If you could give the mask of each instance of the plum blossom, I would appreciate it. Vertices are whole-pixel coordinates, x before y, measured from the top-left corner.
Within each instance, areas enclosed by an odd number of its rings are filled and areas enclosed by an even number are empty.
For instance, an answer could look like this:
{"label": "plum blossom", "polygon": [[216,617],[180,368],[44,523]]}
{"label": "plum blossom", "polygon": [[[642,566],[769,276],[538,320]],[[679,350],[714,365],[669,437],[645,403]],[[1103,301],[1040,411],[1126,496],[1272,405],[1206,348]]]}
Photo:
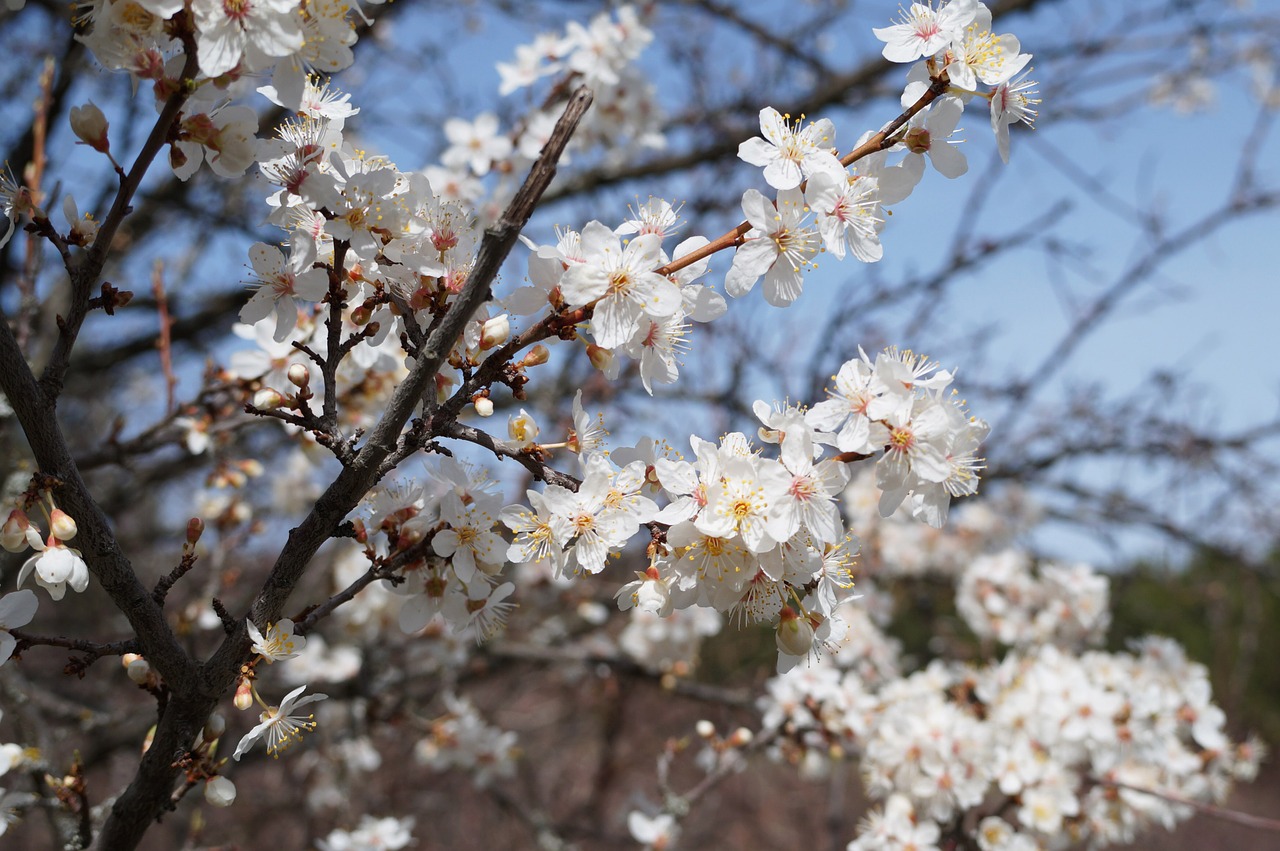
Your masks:
{"label": "plum blossom", "polygon": [[246,70],[260,70],[301,49],[304,43],[299,5],[293,0],[194,0],[192,5],[196,26],[196,40],[201,71],[208,77],[219,77],[242,63]]}
{"label": "plum blossom", "polygon": [[24,626],[33,618],[38,605],[38,599],[32,590],[21,590],[0,597],[0,665],[4,664],[12,655],[17,642],[9,630]]}
{"label": "plum blossom", "polygon": [[905,63],[932,56],[944,48],[961,34],[978,13],[980,5],[976,0],[952,0],[934,11],[931,3],[912,3],[909,9],[901,12],[901,23],[889,27],[873,29],[874,36],[885,42],[883,56],[891,62]]}
{"label": "plum blossom", "polygon": [[500,133],[497,115],[490,113],[482,113],[472,123],[454,117],[445,122],[444,131],[450,145],[442,157],[443,165],[452,168],[468,167],[477,177],[486,175],[494,163],[503,161],[511,154],[512,144],[509,138]]}
{"label": "plum blossom", "polygon": [[274,312],[276,320],[274,339],[282,343],[297,326],[299,305],[297,300],[320,303],[328,292],[328,275],[325,269],[316,267],[317,251],[313,241],[295,231],[290,242],[290,252],[287,261],[280,250],[264,243],[255,243],[248,251],[256,278],[253,283],[258,289],[240,311],[241,322],[255,324]]}
{"label": "plum blossom", "polygon": [[997,140],[997,146],[1003,161],[1007,163],[1009,159],[1009,129],[1011,125],[1021,122],[1032,128],[1037,115],[1036,107],[1041,100],[1032,96],[1039,94],[1035,87],[1039,83],[1026,77],[1029,71],[1015,79],[998,85],[989,93],[992,128]]}
{"label": "plum blossom", "polygon": [[663,318],[671,316],[681,305],[680,291],[671,281],[653,271],[661,265],[660,252],[661,238],[655,234],[646,234],[635,237],[624,248],[617,233],[597,221],[593,221],[584,226],[581,237],[584,262],[568,267],[560,281],[561,292],[570,305],[577,306],[597,302],[592,318],[592,332],[598,345],[610,349],[625,344],[634,336],[644,317]]}
{"label": "plum blossom", "polygon": [[755,189],[748,189],[742,198],[742,209],[751,227],[743,243],[734,254],[732,266],[725,280],[725,290],[730,296],[739,297],[750,291],[762,275],[766,301],[773,306],[785,307],[799,297],[803,286],[803,270],[812,263],[820,247],[820,236],[812,226],[805,224],[808,214],[802,193],[797,189],[779,191],[776,206]]}
{"label": "plum blossom", "polygon": [[790,124],[790,115],[783,115],[770,106],[760,111],[760,124],[763,137],[755,137],[742,143],[738,152],[739,158],[750,164],[763,167],[765,180],[773,189],[784,190],[798,188],[804,179],[822,173],[836,177],[845,171],[834,155],[834,126],[830,120],[824,118],[803,127]]}
{"label": "plum blossom", "polygon": [[39,551],[29,558],[20,569],[17,580],[18,587],[34,572],[36,583],[47,590],[54,601],[61,600],[68,585],[79,594],[88,587],[89,572],[79,550],[68,547],[51,535],[47,544],[33,545]]}
{"label": "plum blossom", "polygon": [[294,622],[289,619],[283,619],[270,625],[265,634],[250,619],[246,624],[251,639],[253,643],[251,649],[269,663],[297,657],[305,648],[307,641],[305,637],[294,634]]}
{"label": "plum blossom", "polygon": [[186,182],[195,173],[206,160],[213,171],[221,177],[235,177],[243,174],[255,160],[255,135],[258,129],[258,115],[252,107],[241,105],[233,105],[207,113],[198,113],[184,118],[180,124],[177,139],[170,148],[170,164],[176,177]]}
{"label": "plum blossom", "polygon": [[297,711],[306,705],[328,698],[323,694],[314,694],[300,697],[307,686],[303,685],[290,692],[277,707],[268,707],[260,714],[260,723],[241,739],[233,755],[237,761],[252,748],[257,741],[265,736],[268,755],[275,757],[301,738],[304,733],[315,729],[316,725],[313,714],[302,715]]}

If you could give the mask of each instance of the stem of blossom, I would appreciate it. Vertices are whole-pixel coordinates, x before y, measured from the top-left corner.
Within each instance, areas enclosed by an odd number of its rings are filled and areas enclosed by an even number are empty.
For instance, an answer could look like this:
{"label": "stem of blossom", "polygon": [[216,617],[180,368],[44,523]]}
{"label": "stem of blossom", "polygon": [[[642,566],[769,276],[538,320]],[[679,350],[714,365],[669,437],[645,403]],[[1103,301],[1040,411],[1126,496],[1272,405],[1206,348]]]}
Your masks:
{"label": "stem of blossom", "polygon": [[1100,785],[1148,795],[1187,807],[1210,816],[1252,828],[1280,833],[1280,820],[1262,817],[1221,807],[1171,792],[1133,785],[1113,780],[1096,779]]}

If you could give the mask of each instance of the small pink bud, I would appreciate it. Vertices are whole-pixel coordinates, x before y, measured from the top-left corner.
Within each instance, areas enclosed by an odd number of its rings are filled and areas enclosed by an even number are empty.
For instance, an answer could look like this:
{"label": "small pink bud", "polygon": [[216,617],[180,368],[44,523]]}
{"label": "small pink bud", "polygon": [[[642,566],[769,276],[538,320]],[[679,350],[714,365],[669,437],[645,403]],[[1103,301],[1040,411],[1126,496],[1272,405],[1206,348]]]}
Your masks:
{"label": "small pink bud", "polygon": [[73,107],[70,111],[70,122],[74,133],[83,143],[102,153],[107,153],[109,149],[108,130],[109,124],[103,112],[91,101],[82,106]]}
{"label": "small pink bud", "polygon": [[249,709],[253,704],[253,698],[251,682],[246,678],[240,680],[235,693],[233,702],[236,708],[243,711]]}
{"label": "small pink bud", "polygon": [[522,366],[529,367],[545,364],[549,359],[549,351],[546,346],[539,344],[532,347],[519,364]]}
{"label": "small pink bud", "polygon": [[50,516],[50,528],[53,535],[60,540],[65,541],[74,538],[78,530],[75,521],[68,515],[60,509],[54,508]]}

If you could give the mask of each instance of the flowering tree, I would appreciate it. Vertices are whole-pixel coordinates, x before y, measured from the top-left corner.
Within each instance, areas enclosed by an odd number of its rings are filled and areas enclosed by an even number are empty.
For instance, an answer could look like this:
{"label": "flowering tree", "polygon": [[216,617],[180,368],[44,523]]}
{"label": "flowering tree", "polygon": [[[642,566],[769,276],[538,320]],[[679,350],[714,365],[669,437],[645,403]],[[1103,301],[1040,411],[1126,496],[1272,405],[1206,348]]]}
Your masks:
{"label": "flowering tree", "polygon": [[[395,848],[456,838],[415,818],[420,800],[393,808],[347,798],[366,776],[394,775],[409,736],[416,772],[463,772],[548,848],[607,841],[611,830],[643,846],[671,849],[709,791],[747,766],[777,759],[814,778],[856,759],[871,803],[866,818],[838,839],[850,848],[1028,848],[1126,843],[1153,826],[1169,827],[1256,773],[1262,745],[1230,740],[1204,671],[1169,640],[1152,638],[1118,654],[1096,649],[1107,626],[1107,580],[1087,566],[1036,562],[1019,542],[1035,517],[1015,493],[950,514],[952,502],[978,493],[990,428],[937,361],[895,345],[841,350],[826,383],[773,402],[726,397],[723,408],[747,408],[751,425],[654,436],[624,415],[638,400],[707,381],[686,368],[686,351],[723,338],[739,305],[793,306],[822,254],[874,265],[892,215],[925,180],[963,178],[971,167],[955,136],[962,120],[992,129],[995,157],[1008,162],[1013,128],[1034,123],[1041,100],[1022,44],[977,0],[911,6],[866,35],[880,50],[865,81],[897,64],[893,105],[864,132],[753,102],[753,126],[729,147],[752,184],[732,199],[743,220],[719,235],[688,235],[681,205],[651,195],[622,214],[597,206],[551,237],[532,219],[541,206],[673,167],[658,154],[676,133],[658,109],[662,80],[643,65],[661,9],[625,6],[557,25],[498,64],[501,95],[529,92],[528,109],[436,120],[444,146],[438,164],[406,171],[356,137],[370,110],[334,81],[394,11],[324,3],[101,0],[78,9],[71,48],[39,78],[36,119],[0,183],[9,266],[0,365],[10,439],[24,435],[29,466],[11,476],[2,543],[20,564],[0,603],[0,648],[7,676],[43,684],[8,687],[16,731],[0,769],[37,781],[0,798],[0,831],[33,831],[31,813],[43,809],[59,847],[135,848],[167,813],[226,807],[254,814],[210,827],[194,815],[182,829],[188,843],[265,840],[245,788],[289,788],[274,804],[340,814],[318,848]],[[632,677],[739,714],[728,727],[704,719],[648,753],[658,772],[621,808],[603,798],[617,768],[602,756],[581,815],[538,798],[528,745],[477,704],[502,705],[503,672],[549,666],[581,676]],[[893,582],[925,573],[945,579],[979,652],[913,668],[890,633]],[[129,83],[111,118],[89,99],[65,110],[69,130],[111,180],[90,214],[77,171],[60,178],[51,151],[52,120],[75,91],[80,52]],[[748,646],[767,629],[770,678],[750,697],[691,680],[702,641],[732,624]],[[163,391],[106,431],[102,411],[127,392],[109,368],[159,347]],[[247,249],[251,292],[208,292],[180,311],[175,282],[221,256],[214,278],[239,280]],[[59,648],[94,697],[49,697],[43,669]],[[188,228],[200,249],[172,267],[136,248]],[[730,9],[702,5],[794,59],[799,46]],[[35,8],[13,11],[11,32],[46,25]],[[236,316],[235,345],[207,334],[226,313]],[[1038,461],[1032,452],[1003,459],[1003,479]],[[1236,214],[1275,203],[1261,194],[1231,199]],[[150,275],[151,299],[112,282]],[[125,323],[142,314],[161,323],[140,338]]]}

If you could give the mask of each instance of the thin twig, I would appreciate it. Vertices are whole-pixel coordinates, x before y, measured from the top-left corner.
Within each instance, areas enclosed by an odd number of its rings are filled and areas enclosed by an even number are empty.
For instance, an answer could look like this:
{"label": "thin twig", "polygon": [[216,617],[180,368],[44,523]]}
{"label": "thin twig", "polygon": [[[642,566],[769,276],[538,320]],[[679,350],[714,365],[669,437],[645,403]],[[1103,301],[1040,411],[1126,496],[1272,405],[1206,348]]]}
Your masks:
{"label": "thin twig", "polygon": [[1280,833],[1280,820],[1257,816],[1229,809],[1212,804],[1195,800],[1173,792],[1152,789],[1112,780],[1098,779],[1100,785],[1121,789],[1132,792],[1150,795],[1173,803],[1189,807],[1203,814],[1250,828]]}

